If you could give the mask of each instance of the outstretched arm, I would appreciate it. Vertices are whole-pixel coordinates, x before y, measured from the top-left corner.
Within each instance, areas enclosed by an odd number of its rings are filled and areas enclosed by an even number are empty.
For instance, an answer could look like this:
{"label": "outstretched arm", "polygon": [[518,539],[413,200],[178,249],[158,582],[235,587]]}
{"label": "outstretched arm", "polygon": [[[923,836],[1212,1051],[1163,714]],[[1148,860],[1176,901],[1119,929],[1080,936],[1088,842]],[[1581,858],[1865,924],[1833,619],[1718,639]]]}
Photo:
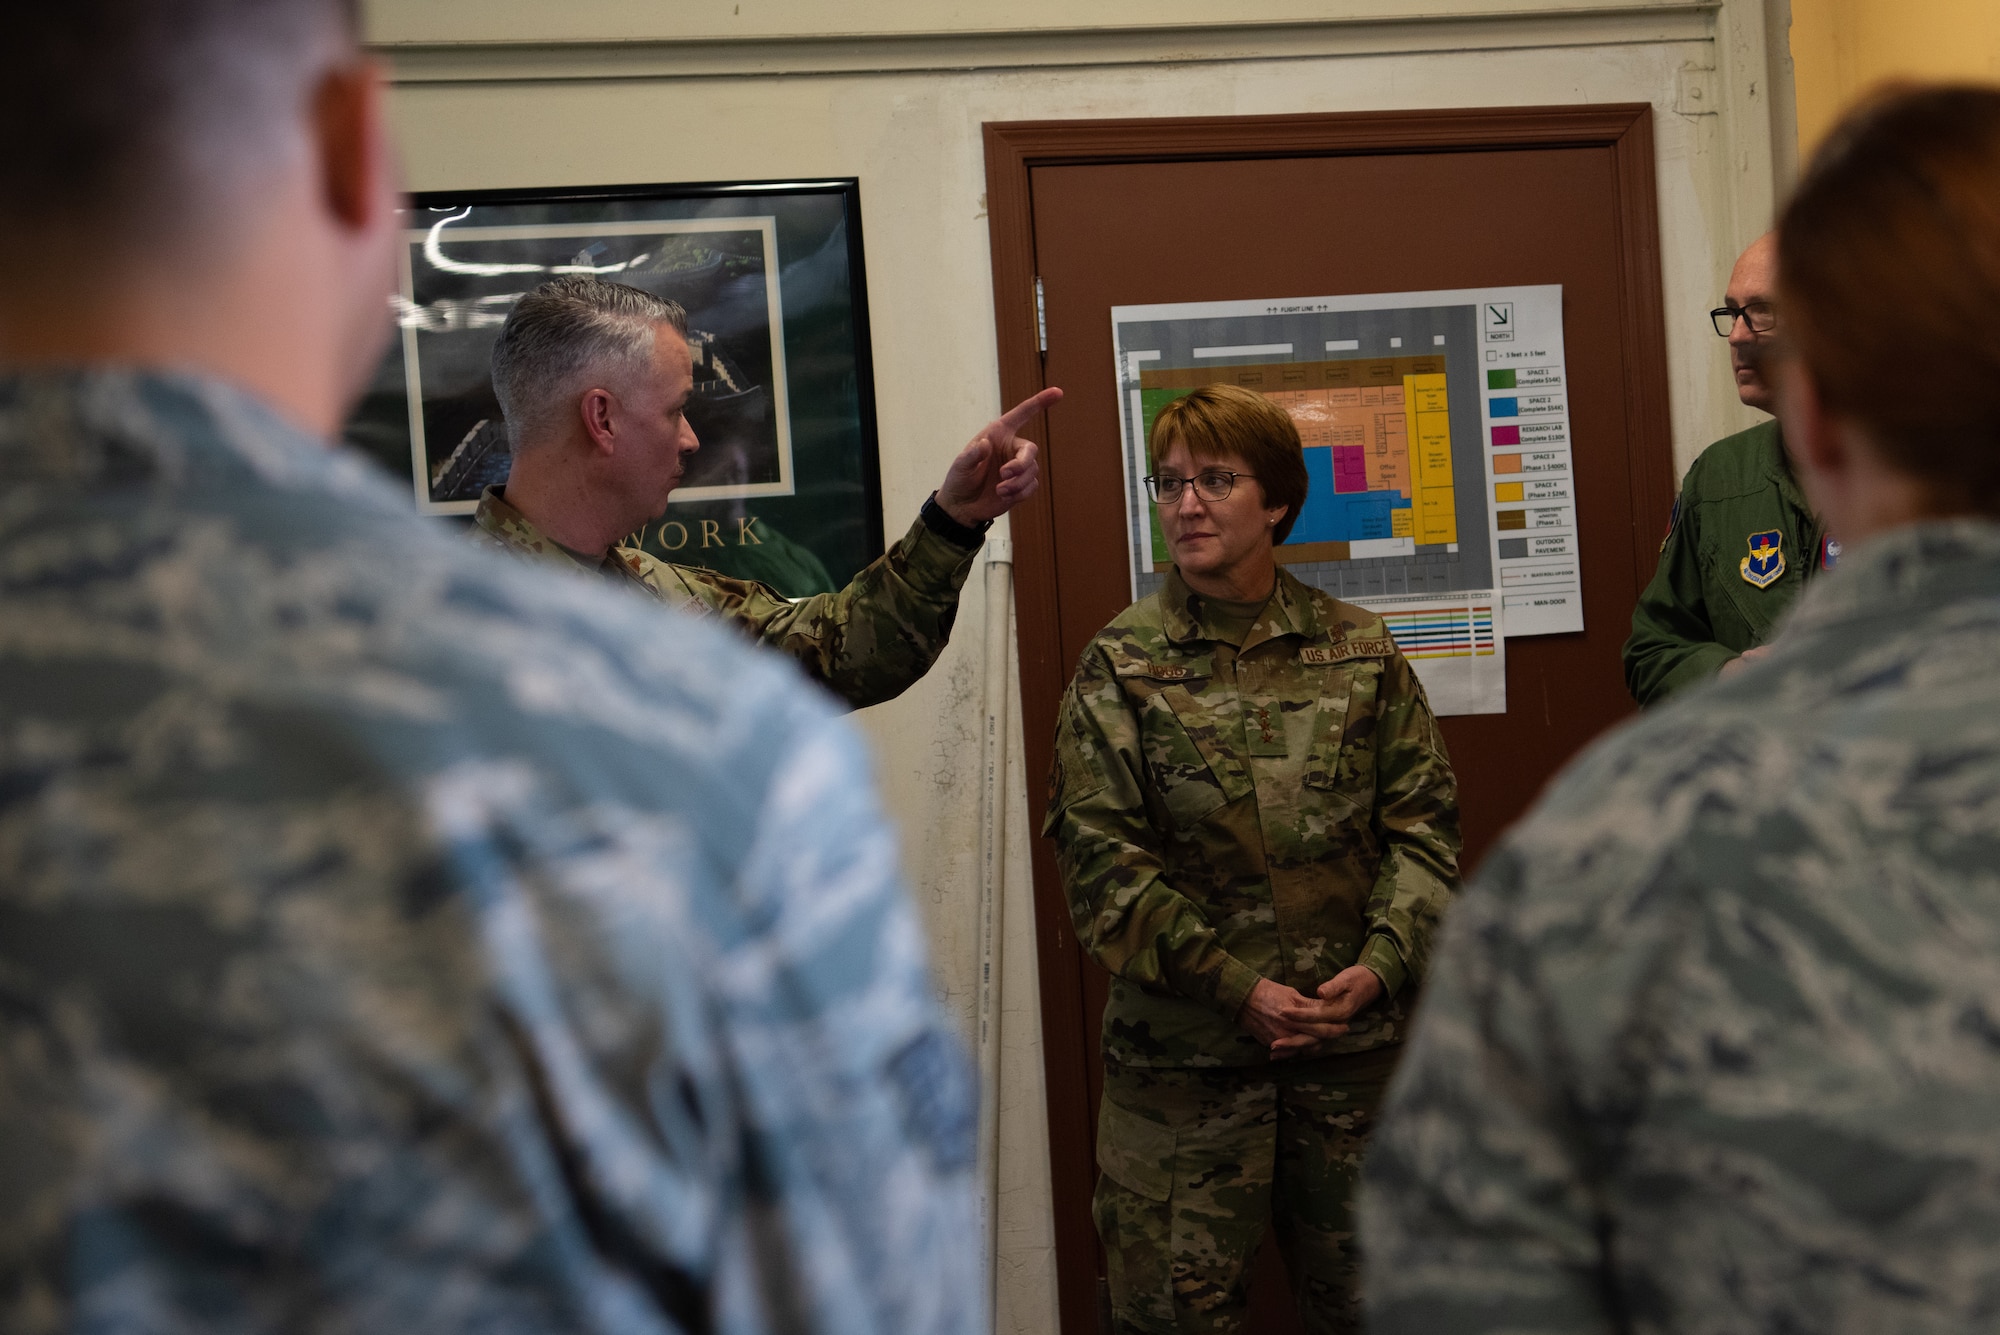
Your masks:
{"label": "outstretched arm", "polygon": [[1037,446],[1018,434],[1036,415],[1062,397],[1061,389],[1049,388],[1028,399],[982,429],[954,460],[937,495],[938,507],[962,532],[950,534],[948,525],[933,526],[934,511],[911,526],[909,533],[841,590],[791,602],[763,585],[676,567],[662,567],[658,580],[673,580],[669,595],[687,595],[737,622],[754,637],[797,660],[806,672],[856,708],[894,698],[928,671],[944,649],[957,612],[959,594],[980,543],[978,527],[1033,493],[1038,484]]}

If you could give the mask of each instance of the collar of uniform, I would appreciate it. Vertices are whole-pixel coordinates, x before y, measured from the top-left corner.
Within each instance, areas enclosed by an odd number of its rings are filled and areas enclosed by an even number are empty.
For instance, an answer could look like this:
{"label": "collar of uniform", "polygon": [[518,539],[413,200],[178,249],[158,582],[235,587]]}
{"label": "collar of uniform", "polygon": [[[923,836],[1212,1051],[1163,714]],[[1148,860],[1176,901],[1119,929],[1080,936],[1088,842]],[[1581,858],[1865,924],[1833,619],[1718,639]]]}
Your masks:
{"label": "collar of uniform", "polygon": [[271,484],[342,485],[371,472],[283,417],[275,408],[243,390],[197,372],[106,365],[23,370],[0,374],[0,445],[8,454],[0,473],[11,483],[60,477],[81,482],[112,476],[128,484],[143,475],[184,480],[193,458],[230,456]]}
{"label": "collar of uniform", "polygon": [[601,575],[605,569],[605,562],[592,563],[545,535],[517,509],[503,499],[498,486],[490,485],[483,490],[474,515],[475,525],[510,548],[554,564]]}
{"label": "collar of uniform", "polygon": [[1875,616],[1904,616],[1919,607],[2000,593],[2000,523],[1987,519],[1959,518],[1906,525],[1883,533],[1844,553],[1837,570],[1807,586],[1793,612],[1785,635]]}
{"label": "collar of uniform", "polygon": [[[1245,651],[1268,639],[1295,633],[1310,639],[1322,634],[1322,625],[1308,589],[1280,565],[1272,598],[1240,647]],[[1180,644],[1211,639],[1194,610],[1196,596],[1175,567],[1170,568],[1161,592],[1162,626],[1169,641]]]}
{"label": "collar of uniform", "polygon": [[1762,443],[1767,452],[1764,467],[1768,476],[1778,489],[1782,500],[1794,507],[1799,513],[1809,515],[1811,511],[1800,487],[1783,444],[1781,425],[1775,419],[1766,425],[1771,429],[1764,434]]}

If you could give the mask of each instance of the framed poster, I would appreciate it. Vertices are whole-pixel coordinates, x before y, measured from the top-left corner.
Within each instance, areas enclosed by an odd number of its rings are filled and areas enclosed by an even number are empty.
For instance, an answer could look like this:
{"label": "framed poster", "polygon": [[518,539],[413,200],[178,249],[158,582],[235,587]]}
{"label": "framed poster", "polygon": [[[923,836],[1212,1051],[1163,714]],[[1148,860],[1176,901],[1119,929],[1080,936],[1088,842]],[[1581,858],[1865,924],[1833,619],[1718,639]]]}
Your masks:
{"label": "framed poster", "polygon": [[490,374],[491,347],[517,299],[556,275],[590,273],[678,301],[687,311],[695,385],[686,414],[702,445],[664,514],[633,540],[656,557],[765,581],[792,597],[836,589],[883,551],[878,456],[857,183],[850,180],[639,186],[419,194],[412,198],[403,238],[396,340],[346,431],[349,442],[407,480],[419,511],[443,516],[470,516],[484,488],[504,483],[512,460]]}

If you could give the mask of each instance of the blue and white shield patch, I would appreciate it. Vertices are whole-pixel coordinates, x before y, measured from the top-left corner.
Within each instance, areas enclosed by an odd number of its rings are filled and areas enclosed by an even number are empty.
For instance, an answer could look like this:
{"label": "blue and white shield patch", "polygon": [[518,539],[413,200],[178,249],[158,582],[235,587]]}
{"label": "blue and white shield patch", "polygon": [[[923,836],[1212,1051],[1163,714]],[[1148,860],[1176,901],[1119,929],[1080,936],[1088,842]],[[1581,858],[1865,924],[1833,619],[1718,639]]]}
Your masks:
{"label": "blue and white shield patch", "polygon": [[1768,587],[1782,576],[1787,566],[1782,551],[1782,532],[1773,530],[1751,534],[1747,540],[1750,554],[1740,563],[1740,574],[1745,581],[1760,589]]}

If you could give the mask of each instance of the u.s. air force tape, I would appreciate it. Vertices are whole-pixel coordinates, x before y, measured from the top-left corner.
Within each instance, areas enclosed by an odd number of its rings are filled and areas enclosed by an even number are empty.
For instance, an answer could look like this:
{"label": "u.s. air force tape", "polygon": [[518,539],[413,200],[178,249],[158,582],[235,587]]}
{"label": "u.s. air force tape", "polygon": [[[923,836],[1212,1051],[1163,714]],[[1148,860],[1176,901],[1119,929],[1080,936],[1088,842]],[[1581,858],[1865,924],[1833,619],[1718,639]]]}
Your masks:
{"label": "u.s. air force tape", "polygon": [[1327,665],[1358,658],[1389,657],[1395,652],[1395,641],[1389,637],[1344,640],[1331,646],[1308,646],[1300,650],[1300,661],[1309,665]]}

